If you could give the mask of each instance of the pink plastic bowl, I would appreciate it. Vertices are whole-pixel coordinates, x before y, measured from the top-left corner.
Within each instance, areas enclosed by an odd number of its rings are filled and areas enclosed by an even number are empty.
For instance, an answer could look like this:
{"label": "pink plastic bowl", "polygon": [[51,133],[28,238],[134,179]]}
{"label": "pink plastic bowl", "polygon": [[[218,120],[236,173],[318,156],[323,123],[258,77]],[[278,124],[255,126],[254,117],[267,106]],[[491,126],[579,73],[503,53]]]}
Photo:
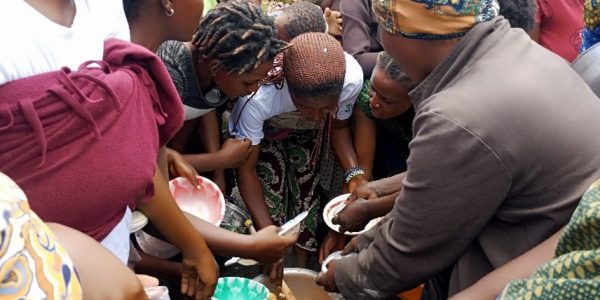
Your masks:
{"label": "pink plastic bowl", "polygon": [[215,183],[208,179],[198,175],[198,181],[200,188],[194,187],[188,180],[183,177],[179,177],[174,179],[169,182],[169,189],[180,209],[196,217],[200,218],[217,226],[219,226],[225,214],[225,202],[223,194]]}

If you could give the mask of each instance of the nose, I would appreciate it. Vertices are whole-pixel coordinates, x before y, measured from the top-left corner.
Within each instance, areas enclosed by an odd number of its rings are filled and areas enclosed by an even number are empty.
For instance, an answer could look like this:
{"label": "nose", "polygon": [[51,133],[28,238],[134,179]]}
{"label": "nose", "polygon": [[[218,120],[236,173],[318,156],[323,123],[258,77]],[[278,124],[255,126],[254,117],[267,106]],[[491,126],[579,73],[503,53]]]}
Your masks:
{"label": "nose", "polygon": [[376,109],[380,107],[380,105],[378,101],[377,96],[374,94],[373,94],[369,101],[370,103],[370,107],[372,108],[376,108]]}

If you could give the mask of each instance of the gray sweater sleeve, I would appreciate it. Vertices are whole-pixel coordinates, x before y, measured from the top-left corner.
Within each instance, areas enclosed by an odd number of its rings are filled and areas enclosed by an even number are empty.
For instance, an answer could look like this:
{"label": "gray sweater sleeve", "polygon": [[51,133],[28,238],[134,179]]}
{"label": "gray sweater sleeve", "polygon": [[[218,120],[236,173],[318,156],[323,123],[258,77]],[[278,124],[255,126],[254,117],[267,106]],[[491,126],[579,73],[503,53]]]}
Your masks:
{"label": "gray sweater sleeve", "polygon": [[505,197],[510,185],[510,177],[503,163],[485,143],[467,129],[438,114],[427,112],[419,115],[414,122],[416,135],[411,145],[411,152],[408,162],[409,167],[403,182],[403,189],[392,211],[378,227],[369,233],[373,241],[356,256],[341,260],[337,264],[335,273],[337,286],[347,299],[381,299],[413,287],[425,281],[453,264],[473,241],[493,216]]}

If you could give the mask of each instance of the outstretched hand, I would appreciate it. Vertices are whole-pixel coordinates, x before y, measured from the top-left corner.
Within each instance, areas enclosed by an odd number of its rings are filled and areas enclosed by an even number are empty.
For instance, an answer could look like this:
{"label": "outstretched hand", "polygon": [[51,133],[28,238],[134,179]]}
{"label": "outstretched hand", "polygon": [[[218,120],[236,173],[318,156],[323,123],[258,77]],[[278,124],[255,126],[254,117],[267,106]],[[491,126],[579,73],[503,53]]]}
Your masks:
{"label": "outstretched hand", "polygon": [[316,282],[317,284],[323,286],[327,292],[339,292],[335,280],[335,276],[336,260],[332,260],[328,265],[327,268],[327,272],[325,273],[321,272],[317,275]]}
{"label": "outstretched hand", "polygon": [[330,229],[319,250],[319,262],[322,263],[327,256],[336,251],[342,250],[344,248],[345,240],[346,239],[345,235],[331,230]]}
{"label": "outstretched hand", "polygon": [[181,293],[198,300],[210,299],[214,292],[217,283],[219,270],[218,266],[213,256],[207,249],[204,253],[200,253],[191,257],[184,255],[182,262],[183,268],[181,282]]}
{"label": "outstretched hand", "polygon": [[282,259],[288,249],[295,244],[298,236],[297,234],[288,236],[279,236],[280,227],[270,225],[260,230],[255,234],[250,236],[253,238],[252,257],[249,257],[261,263],[269,264],[274,263]]}
{"label": "outstretched hand", "polygon": [[225,162],[224,167],[232,168],[239,167],[242,163],[246,161],[250,153],[251,146],[251,142],[249,139],[245,139],[229,138],[223,144],[219,152],[224,158]]}
{"label": "outstretched hand", "polygon": [[339,230],[341,232],[357,232],[363,230],[372,218],[370,212],[368,208],[368,200],[363,199],[359,198],[347,204],[337,215],[333,217],[332,222],[333,224],[340,225]]}
{"label": "outstretched hand", "polygon": [[167,160],[169,169],[169,175],[173,177],[177,177],[181,176],[187,179],[194,187],[198,186],[197,178],[198,174],[194,167],[189,164],[178,152],[172,149],[167,148],[166,153]]}

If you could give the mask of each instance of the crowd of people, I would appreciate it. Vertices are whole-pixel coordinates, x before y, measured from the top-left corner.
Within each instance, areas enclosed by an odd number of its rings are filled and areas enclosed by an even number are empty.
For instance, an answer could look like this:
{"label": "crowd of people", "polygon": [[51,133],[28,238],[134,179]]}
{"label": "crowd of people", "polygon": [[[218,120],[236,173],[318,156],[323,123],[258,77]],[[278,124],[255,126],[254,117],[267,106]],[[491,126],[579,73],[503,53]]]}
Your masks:
{"label": "crowd of people", "polygon": [[[458,1],[390,0],[312,0],[269,6],[259,1],[143,0],[8,0],[0,16],[4,45],[0,52],[0,297],[27,299],[151,299],[179,298],[212,299],[223,257],[235,256],[259,261],[271,279],[281,285],[284,264],[308,268],[336,251],[353,254],[330,262],[315,280],[328,291],[340,293],[346,299],[402,299],[402,293],[419,286],[420,299],[595,299],[600,290],[600,233],[598,227],[600,192],[600,74],[595,66],[600,63],[600,4],[595,0],[489,0]],[[181,176],[197,187],[199,174],[213,180],[224,195],[241,199],[257,232],[242,234],[221,228],[181,210],[167,187],[170,179]],[[131,233],[135,212],[149,219],[143,233],[171,244],[177,251],[164,256],[151,252]],[[349,194],[345,208],[331,220],[340,230],[329,229],[322,217],[325,204],[341,194]],[[279,236],[280,226],[305,211],[309,213],[296,235]],[[381,218],[374,227],[351,239],[343,233],[361,231],[375,218]],[[156,287],[175,277],[177,291]]]}

